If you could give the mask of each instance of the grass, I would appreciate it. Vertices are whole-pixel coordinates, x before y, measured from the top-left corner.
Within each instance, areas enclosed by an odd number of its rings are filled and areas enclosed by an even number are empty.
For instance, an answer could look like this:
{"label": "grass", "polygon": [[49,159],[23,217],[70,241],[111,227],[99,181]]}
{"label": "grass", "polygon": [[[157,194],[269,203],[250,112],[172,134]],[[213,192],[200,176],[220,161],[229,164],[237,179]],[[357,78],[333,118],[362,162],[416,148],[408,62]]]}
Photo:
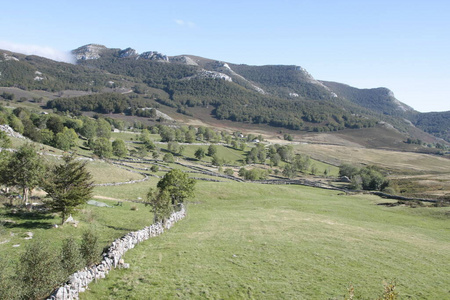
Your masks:
{"label": "grass", "polygon": [[132,180],[138,180],[143,178],[143,176],[139,174],[135,173],[105,162],[101,161],[95,161],[87,163],[87,169],[93,176],[95,183],[107,183],[120,182],[124,182]]}
{"label": "grass", "polygon": [[[8,211],[3,207],[0,208],[0,221],[8,220],[2,227],[0,234],[0,242],[0,256],[15,261],[25,249],[26,245],[32,242],[31,240],[25,240],[26,232],[32,232],[34,235],[33,239],[39,239],[47,241],[52,248],[59,249],[63,239],[71,236],[80,241],[82,232],[89,227],[94,227],[99,235],[102,246],[108,246],[114,239],[118,238],[131,231],[137,230],[149,225],[152,223],[153,217],[148,208],[142,204],[125,202],[120,206],[112,208],[98,207],[89,205],[85,205],[73,218],[79,222],[77,229],[71,225],[66,224],[57,228],[53,228],[54,223],[60,225],[61,221],[59,215],[32,213],[25,212],[12,213]],[[96,200],[104,202],[112,206],[118,201],[108,200]],[[131,210],[131,206],[136,206],[138,210]],[[13,245],[21,245],[18,247],[13,247]]]}
{"label": "grass", "polygon": [[381,199],[368,195],[343,196],[331,191],[295,186],[269,186],[253,184],[231,183],[216,184],[199,182],[197,186],[197,195],[188,208],[188,217],[162,236],[150,240],[140,245],[125,255],[125,261],[131,264],[130,269],[114,271],[104,280],[90,286],[90,291],[81,294],[81,299],[169,299],[178,298],[237,299],[321,299],[340,298],[345,294],[349,285],[354,284],[357,299],[376,298],[383,290],[383,281],[396,279],[401,298],[422,299],[443,299],[448,297],[450,248],[449,243],[448,208],[424,208],[388,207],[376,205]]}

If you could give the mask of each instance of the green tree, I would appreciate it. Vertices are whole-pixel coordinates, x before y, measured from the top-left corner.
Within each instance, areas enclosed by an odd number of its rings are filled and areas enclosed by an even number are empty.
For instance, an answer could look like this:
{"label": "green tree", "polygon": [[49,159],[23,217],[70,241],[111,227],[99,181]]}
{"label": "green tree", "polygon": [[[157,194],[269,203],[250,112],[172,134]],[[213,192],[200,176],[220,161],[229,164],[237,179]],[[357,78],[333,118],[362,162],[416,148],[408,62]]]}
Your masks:
{"label": "green tree", "polygon": [[112,150],[114,155],[118,157],[125,157],[128,153],[128,151],[124,141],[121,139],[117,139],[112,142]]}
{"label": "green tree", "polygon": [[54,140],[55,147],[64,151],[67,151],[77,145],[78,137],[74,129],[65,127],[62,131],[57,133]]}
{"label": "green tree", "polygon": [[147,195],[147,204],[151,206],[151,210],[154,214],[154,218],[156,222],[163,222],[170,216],[171,212],[179,208],[182,206],[186,198],[194,196],[194,192],[195,180],[189,178],[187,174],[177,169],[173,169],[167,173],[158,183],[156,189],[152,188],[151,187]]}
{"label": "green tree", "polygon": [[98,156],[103,158],[107,158],[111,157],[113,148],[109,139],[102,137],[98,137],[93,143],[92,149],[94,154]]}
{"label": "green tree", "polygon": [[166,153],[163,157],[163,161],[167,163],[172,163],[174,162],[174,158],[172,154],[170,153]]}
{"label": "green tree", "polygon": [[85,203],[91,197],[93,188],[92,175],[86,170],[86,163],[75,159],[74,155],[72,155],[63,157],[63,163],[52,168],[44,181],[43,188],[47,193],[47,196],[52,199],[48,204],[54,211],[61,213],[61,224],[63,224],[67,216],[74,212],[76,208]]}
{"label": "green tree", "polygon": [[97,125],[96,121],[90,118],[85,118],[83,121],[83,125],[81,129],[80,130],[80,134],[88,139],[92,139],[96,136],[97,130]]}
{"label": "green tree", "polygon": [[194,195],[195,180],[190,178],[187,174],[177,169],[173,169],[164,175],[165,176],[158,182],[157,187],[162,191],[168,191],[170,195],[172,206],[176,207],[183,203],[185,199]]}
{"label": "green tree", "polygon": [[111,126],[109,122],[102,118],[98,118],[96,122],[96,135],[97,137],[101,137],[109,139],[111,136]]}
{"label": "green tree", "polygon": [[207,154],[207,155],[212,157],[213,155],[217,153],[217,146],[213,145],[211,145],[208,147]]}
{"label": "green tree", "polygon": [[27,203],[29,195],[32,189],[38,186],[41,181],[45,168],[42,158],[36,152],[35,148],[30,144],[26,144],[18,148],[18,150],[11,155],[7,161],[5,166],[0,169],[2,173],[0,177],[5,185],[10,186],[16,186],[22,189],[23,199],[24,203]]}
{"label": "green tree", "polygon": [[161,191],[157,189],[150,188],[149,192],[147,194],[147,205],[150,205],[151,210],[154,214],[154,222],[163,222],[169,217],[173,210],[173,205],[172,207],[169,191]]}
{"label": "green tree", "polygon": [[203,159],[205,156],[205,151],[204,149],[200,147],[201,148],[199,148],[195,151],[194,156],[199,160]]}
{"label": "green tree", "polygon": [[283,168],[282,174],[284,174],[282,175],[288,178],[292,178],[295,177],[296,173],[296,171],[295,167],[291,164],[287,163]]}

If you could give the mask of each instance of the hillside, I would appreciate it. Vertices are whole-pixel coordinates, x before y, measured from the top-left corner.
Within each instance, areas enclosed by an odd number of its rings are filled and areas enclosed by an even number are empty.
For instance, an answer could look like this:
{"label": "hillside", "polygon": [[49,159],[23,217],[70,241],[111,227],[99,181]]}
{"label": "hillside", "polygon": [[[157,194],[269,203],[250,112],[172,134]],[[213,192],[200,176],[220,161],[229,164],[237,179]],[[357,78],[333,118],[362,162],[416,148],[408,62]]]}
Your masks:
{"label": "hillside", "polygon": [[[2,51],[0,66],[0,87],[14,87],[30,91],[39,90],[58,94],[51,97],[44,97],[43,101],[55,99],[48,107],[77,114],[93,111],[99,113],[124,113],[130,115],[139,115],[139,110],[155,106],[164,105],[175,119],[180,114],[190,117],[194,116],[202,121],[208,120],[210,113],[217,121],[226,120],[237,122],[236,126],[246,126],[246,124],[269,125],[274,131],[279,129],[309,132],[332,132],[347,129],[360,129],[373,127],[379,122],[390,124],[404,135],[404,140],[411,138],[433,144],[440,142],[426,133],[446,137],[444,132],[428,117],[426,132],[414,127],[421,115],[396,99],[388,89],[382,88],[360,90],[343,84],[317,80],[300,66],[260,66],[238,65],[190,55],[183,55],[170,57],[156,51],[148,51],[141,54],[131,48],[123,49],[112,49],[98,44],[89,44],[73,50],[77,65],[56,62],[43,58]],[[122,101],[127,106],[110,110],[111,104],[104,103],[103,108],[81,105],[78,101],[93,101],[90,97],[101,98],[107,101],[118,98],[109,93],[126,93]],[[89,93],[83,98],[72,98],[68,90]],[[212,107],[207,116],[197,113],[204,108]],[[3,89],[3,98],[8,99],[12,95]],[[89,95],[99,93],[99,96]]]}

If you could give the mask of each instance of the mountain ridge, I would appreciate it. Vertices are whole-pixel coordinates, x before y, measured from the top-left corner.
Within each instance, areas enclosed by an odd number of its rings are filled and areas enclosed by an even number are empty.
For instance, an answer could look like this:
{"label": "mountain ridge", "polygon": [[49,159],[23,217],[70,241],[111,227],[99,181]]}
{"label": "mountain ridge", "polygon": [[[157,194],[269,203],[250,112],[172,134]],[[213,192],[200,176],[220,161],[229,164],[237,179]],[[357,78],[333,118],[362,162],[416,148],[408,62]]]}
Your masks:
{"label": "mountain ridge", "polygon": [[[90,90],[99,92],[109,87],[128,83],[128,88],[140,86],[145,90],[149,88],[161,90],[169,95],[167,99],[158,99],[160,103],[177,108],[178,112],[189,113],[189,107],[212,104],[215,108],[212,113],[218,118],[241,122],[264,123],[293,129],[334,131],[349,128],[364,127],[367,118],[367,125],[372,127],[370,119],[376,119],[392,124],[401,131],[408,132],[411,124],[419,126],[424,122],[418,122],[420,113],[395,98],[392,91],[386,88],[358,89],[341,83],[317,80],[301,66],[289,65],[274,65],[254,66],[227,62],[190,55],[167,56],[156,51],[147,51],[140,54],[132,48],[120,49],[97,44],[88,44],[71,51],[77,60],[73,67],[64,63],[59,63],[35,56],[22,55],[2,50],[0,84],[2,86],[20,86],[27,89],[49,89],[56,90],[71,89]],[[427,132],[434,133],[431,123],[427,121]],[[441,130],[438,137],[446,136]]]}

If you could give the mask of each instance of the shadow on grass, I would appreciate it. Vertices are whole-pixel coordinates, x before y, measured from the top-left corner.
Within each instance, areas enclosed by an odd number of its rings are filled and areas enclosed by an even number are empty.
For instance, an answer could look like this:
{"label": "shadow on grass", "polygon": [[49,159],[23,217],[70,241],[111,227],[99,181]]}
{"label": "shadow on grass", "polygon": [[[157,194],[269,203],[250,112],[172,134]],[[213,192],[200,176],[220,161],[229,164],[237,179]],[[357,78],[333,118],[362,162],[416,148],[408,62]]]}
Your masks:
{"label": "shadow on grass", "polygon": [[55,219],[55,217],[49,213],[45,212],[27,212],[23,211],[11,212],[12,211],[1,214],[0,216],[6,219],[10,219],[11,221],[4,222],[3,225],[6,228],[13,228],[36,229],[47,229],[51,228],[53,224],[47,221]]}
{"label": "shadow on grass", "polygon": [[119,231],[128,231],[126,232],[136,231],[136,229],[132,229],[120,227],[113,226],[111,225],[107,225],[106,227]]}
{"label": "shadow on grass", "polygon": [[48,229],[52,228],[52,224],[48,223],[41,222],[35,221],[25,221],[27,222],[15,223],[5,223],[4,227],[7,228],[17,228],[30,229],[28,230],[35,229]]}

